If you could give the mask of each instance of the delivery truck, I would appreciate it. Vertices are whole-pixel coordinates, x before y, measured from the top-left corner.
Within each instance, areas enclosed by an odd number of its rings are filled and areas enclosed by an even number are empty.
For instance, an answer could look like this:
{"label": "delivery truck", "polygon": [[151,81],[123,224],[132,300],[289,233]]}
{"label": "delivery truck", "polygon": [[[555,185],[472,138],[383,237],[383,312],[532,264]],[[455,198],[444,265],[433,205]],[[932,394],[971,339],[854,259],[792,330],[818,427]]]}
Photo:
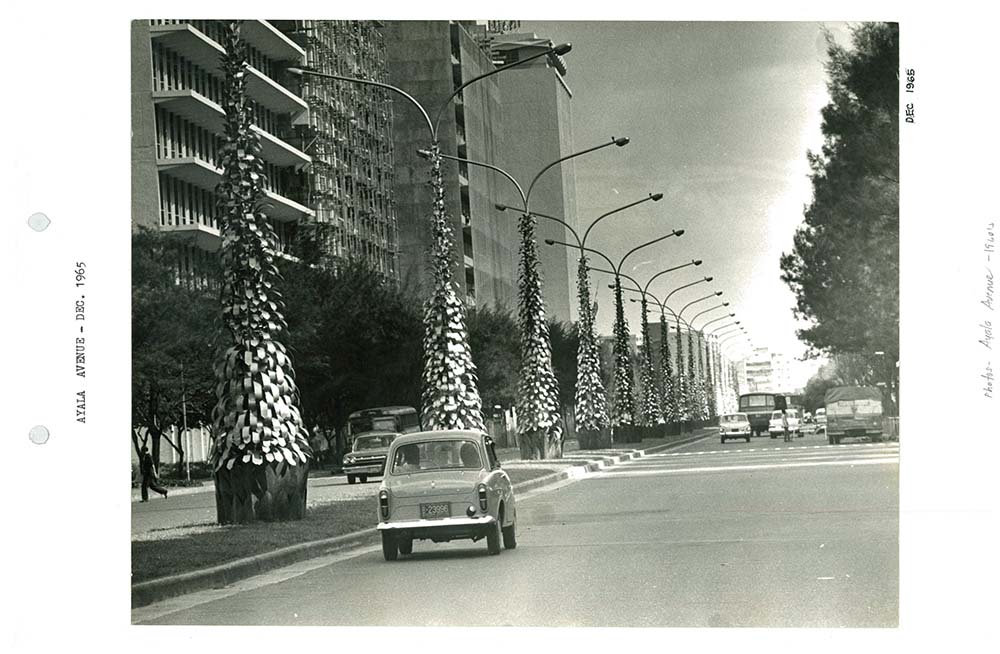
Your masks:
{"label": "delivery truck", "polygon": [[874,442],[881,441],[883,432],[883,411],[881,390],[876,387],[858,386],[841,386],[828,389],[825,394],[826,428],[828,444],[839,444],[843,438],[869,438]]}

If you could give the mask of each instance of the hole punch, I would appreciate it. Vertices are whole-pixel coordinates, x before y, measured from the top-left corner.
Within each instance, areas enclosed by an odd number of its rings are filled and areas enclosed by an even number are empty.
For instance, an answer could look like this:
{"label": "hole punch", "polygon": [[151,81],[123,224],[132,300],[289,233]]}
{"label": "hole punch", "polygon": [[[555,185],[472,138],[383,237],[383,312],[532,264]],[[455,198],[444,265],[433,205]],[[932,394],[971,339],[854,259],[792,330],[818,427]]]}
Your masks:
{"label": "hole punch", "polygon": [[45,426],[39,425],[35,425],[29,432],[29,438],[34,444],[41,445],[46,443],[49,438],[50,432]]}
{"label": "hole punch", "polygon": [[43,213],[38,212],[31,215],[28,219],[28,225],[34,230],[38,232],[44,231],[51,223],[51,220]]}

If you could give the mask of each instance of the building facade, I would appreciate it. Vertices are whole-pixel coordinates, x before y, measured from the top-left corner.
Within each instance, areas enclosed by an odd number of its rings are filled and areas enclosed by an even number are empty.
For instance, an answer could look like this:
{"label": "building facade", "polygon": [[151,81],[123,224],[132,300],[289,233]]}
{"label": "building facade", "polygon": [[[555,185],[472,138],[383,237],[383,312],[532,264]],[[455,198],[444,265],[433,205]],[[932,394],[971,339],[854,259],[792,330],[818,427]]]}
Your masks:
{"label": "building facade", "polygon": [[[396,279],[396,228],[392,191],[391,108],[384,96],[363,95],[331,84],[308,82],[287,72],[288,67],[307,65],[374,78],[386,78],[384,48],[375,26],[365,22],[245,20],[240,32],[248,47],[248,94],[265,166],[265,212],[273,223],[280,255],[294,259],[310,242],[320,250],[316,259],[331,262],[348,258],[363,259],[390,279]],[[137,20],[131,24],[132,94],[132,222],[181,237],[180,274],[196,274],[199,259],[214,255],[220,244],[216,186],[221,179],[220,156],[224,116],[222,62],[225,23],[219,20]]]}
{"label": "building facade", "polygon": [[743,372],[740,376],[741,392],[774,392],[789,393],[793,391],[789,363],[787,358],[784,354],[771,351],[767,348],[755,348],[750,356],[739,365]]}

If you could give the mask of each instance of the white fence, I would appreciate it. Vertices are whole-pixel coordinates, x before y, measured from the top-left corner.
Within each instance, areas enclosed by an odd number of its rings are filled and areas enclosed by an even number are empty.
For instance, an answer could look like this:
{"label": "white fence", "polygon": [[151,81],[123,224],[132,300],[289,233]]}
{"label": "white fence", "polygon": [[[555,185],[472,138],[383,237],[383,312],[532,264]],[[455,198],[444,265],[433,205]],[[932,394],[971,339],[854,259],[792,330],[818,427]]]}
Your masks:
{"label": "white fence", "polygon": [[[166,436],[185,451],[187,460],[191,462],[207,461],[211,451],[211,433],[209,428],[201,426],[190,428],[185,432],[177,426],[173,426],[166,431]],[[179,463],[180,457],[177,452],[165,439],[161,439],[160,456],[160,463],[173,464]],[[131,458],[133,465],[138,465],[138,459],[133,446]],[[146,432],[145,427],[138,430],[141,438]]]}

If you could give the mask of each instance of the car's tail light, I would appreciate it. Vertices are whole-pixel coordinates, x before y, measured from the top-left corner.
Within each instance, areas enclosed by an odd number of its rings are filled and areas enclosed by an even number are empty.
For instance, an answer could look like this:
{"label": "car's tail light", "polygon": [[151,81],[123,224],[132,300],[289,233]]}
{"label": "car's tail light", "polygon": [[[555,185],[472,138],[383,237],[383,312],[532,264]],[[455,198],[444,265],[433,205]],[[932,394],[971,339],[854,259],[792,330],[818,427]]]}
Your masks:
{"label": "car's tail light", "polygon": [[389,502],[388,493],[385,489],[379,491],[379,504],[381,516],[383,519],[387,519],[389,516]]}
{"label": "car's tail light", "polygon": [[480,508],[484,511],[488,510],[487,509],[487,490],[485,484],[479,484],[478,489],[478,496]]}

